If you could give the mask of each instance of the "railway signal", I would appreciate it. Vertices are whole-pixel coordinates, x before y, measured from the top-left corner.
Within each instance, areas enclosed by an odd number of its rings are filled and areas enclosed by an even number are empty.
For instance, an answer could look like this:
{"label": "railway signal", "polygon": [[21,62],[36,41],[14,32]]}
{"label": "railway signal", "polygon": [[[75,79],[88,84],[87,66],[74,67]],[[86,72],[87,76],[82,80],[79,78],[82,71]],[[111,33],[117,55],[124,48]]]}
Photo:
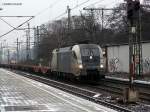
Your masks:
{"label": "railway signal", "polygon": [[[138,93],[134,88],[133,86],[135,75],[136,74],[138,73],[135,71],[136,64],[135,59],[135,56],[139,57],[138,60],[136,59],[139,63],[139,68],[138,72],[139,70],[139,76],[141,73],[141,64],[140,66],[141,62],[141,48],[142,50],[141,45],[141,44],[140,40],[141,42],[140,29],[139,31],[140,27],[140,10],[139,12],[140,8],[140,1],[138,0],[126,0],[127,2],[127,18],[129,22],[129,26],[131,30],[130,32],[131,32],[129,36],[129,74],[130,72],[129,79],[129,84],[130,86],[124,90],[124,101],[127,102],[134,102],[138,101]],[[136,38],[138,39],[135,39]]]}
{"label": "railway signal", "polygon": [[[131,78],[129,79],[133,79],[136,74],[139,74],[139,77],[142,73],[142,68],[141,70],[142,66],[141,64],[142,52],[141,37],[141,23],[140,8],[140,1],[138,0],[127,0],[127,18],[129,22],[129,26],[131,30],[130,33],[131,31],[129,39],[129,47],[130,45],[129,49],[130,53],[129,52],[130,58],[129,56],[130,61],[129,59],[130,67],[130,74],[132,74]],[[135,57],[139,56],[137,57],[139,57],[139,63],[138,65],[135,61]],[[139,69],[137,70],[134,68],[137,66],[139,66]],[[130,80],[131,82],[133,81],[131,80]]]}
{"label": "railway signal", "polygon": [[133,12],[134,14],[133,10],[134,12],[133,7],[133,1],[132,0],[128,0],[127,5],[127,18],[130,20],[134,19],[133,18]]}
{"label": "railway signal", "polygon": [[127,0],[127,18],[130,22],[132,26],[133,24],[133,20],[137,18],[138,18],[137,13],[139,12],[140,8],[140,1],[138,0],[132,1],[134,0]]}
{"label": "railway signal", "polygon": [[140,9],[140,4],[139,0],[137,0],[133,2],[134,4],[134,9],[135,11],[139,11]]}

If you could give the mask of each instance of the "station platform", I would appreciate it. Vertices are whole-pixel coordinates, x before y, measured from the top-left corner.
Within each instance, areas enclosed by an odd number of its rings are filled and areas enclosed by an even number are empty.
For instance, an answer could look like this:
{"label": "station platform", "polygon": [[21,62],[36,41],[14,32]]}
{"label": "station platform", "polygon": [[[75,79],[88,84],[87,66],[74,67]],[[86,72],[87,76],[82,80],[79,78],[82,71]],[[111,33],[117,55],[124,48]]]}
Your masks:
{"label": "station platform", "polygon": [[55,88],[49,86],[44,84],[27,78],[12,72],[8,71],[4,69],[0,69],[0,112],[116,112],[116,111],[89,101],[70,94]]}

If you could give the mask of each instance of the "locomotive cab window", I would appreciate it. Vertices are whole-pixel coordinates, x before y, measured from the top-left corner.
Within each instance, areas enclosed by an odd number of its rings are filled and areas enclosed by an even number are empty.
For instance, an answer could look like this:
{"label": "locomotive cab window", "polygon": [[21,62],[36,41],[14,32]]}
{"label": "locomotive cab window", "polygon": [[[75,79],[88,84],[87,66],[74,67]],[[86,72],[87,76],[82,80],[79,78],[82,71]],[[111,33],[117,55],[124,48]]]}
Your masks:
{"label": "locomotive cab window", "polygon": [[81,50],[82,56],[99,56],[99,49],[97,48],[84,48]]}
{"label": "locomotive cab window", "polygon": [[72,52],[74,59],[77,59],[77,56],[75,52],[74,51]]}

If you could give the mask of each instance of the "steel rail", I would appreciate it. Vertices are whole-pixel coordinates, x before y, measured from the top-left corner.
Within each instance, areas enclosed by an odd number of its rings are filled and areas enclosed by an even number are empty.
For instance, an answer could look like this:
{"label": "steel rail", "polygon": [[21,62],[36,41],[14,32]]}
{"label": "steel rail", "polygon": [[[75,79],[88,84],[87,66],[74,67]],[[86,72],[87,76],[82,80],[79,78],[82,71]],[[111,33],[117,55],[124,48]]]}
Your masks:
{"label": "steel rail", "polygon": [[[107,76],[105,80],[104,78],[103,81],[104,83],[100,86],[107,87],[105,89],[110,91],[109,87],[110,88],[112,89],[112,93],[114,89],[115,91],[117,86],[118,89],[122,89],[123,92],[123,88],[127,88],[129,85],[129,81],[127,80],[122,80],[115,78],[117,79],[113,78],[109,78],[111,77],[107,78]],[[138,90],[139,94],[139,97],[141,100],[150,101],[150,84],[139,83],[136,79],[133,84],[135,89]],[[98,88],[97,86],[96,88]]]}

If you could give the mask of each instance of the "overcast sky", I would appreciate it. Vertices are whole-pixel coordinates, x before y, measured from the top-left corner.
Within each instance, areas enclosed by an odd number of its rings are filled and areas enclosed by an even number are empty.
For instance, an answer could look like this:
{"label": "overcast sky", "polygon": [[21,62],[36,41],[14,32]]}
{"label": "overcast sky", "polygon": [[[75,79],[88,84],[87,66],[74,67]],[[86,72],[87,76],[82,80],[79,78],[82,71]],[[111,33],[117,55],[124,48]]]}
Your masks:
{"label": "overcast sky", "polygon": [[[117,4],[124,1],[122,0],[0,0],[0,8],[2,8],[4,9],[0,11],[0,16],[35,16],[35,18],[34,19],[30,21],[31,27],[39,25],[43,23],[45,23],[51,20],[55,20],[55,18],[66,11],[68,5],[72,8],[76,6],[82,4],[80,3],[87,2],[74,10],[72,10],[71,14],[74,15],[79,14],[79,11],[82,11],[83,7],[88,7],[86,6],[95,7],[112,7],[116,4]],[[1,42],[6,39],[9,42],[16,40],[19,36],[20,40],[24,40],[22,39],[26,37],[22,36],[24,35],[23,31],[15,31],[1,38],[0,39]],[[15,27],[19,25],[23,22],[30,18],[1,18],[3,19],[13,26]],[[0,35],[1,35],[7,32],[13,28],[9,26],[1,20],[0,21]],[[2,5],[5,3],[22,3],[22,5],[20,6],[12,6]],[[64,17],[68,15],[66,15],[61,16]],[[61,18],[56,18],[58,19],[62,18],[60,17]],[[25,25],[24,27],[26,27]]]}

